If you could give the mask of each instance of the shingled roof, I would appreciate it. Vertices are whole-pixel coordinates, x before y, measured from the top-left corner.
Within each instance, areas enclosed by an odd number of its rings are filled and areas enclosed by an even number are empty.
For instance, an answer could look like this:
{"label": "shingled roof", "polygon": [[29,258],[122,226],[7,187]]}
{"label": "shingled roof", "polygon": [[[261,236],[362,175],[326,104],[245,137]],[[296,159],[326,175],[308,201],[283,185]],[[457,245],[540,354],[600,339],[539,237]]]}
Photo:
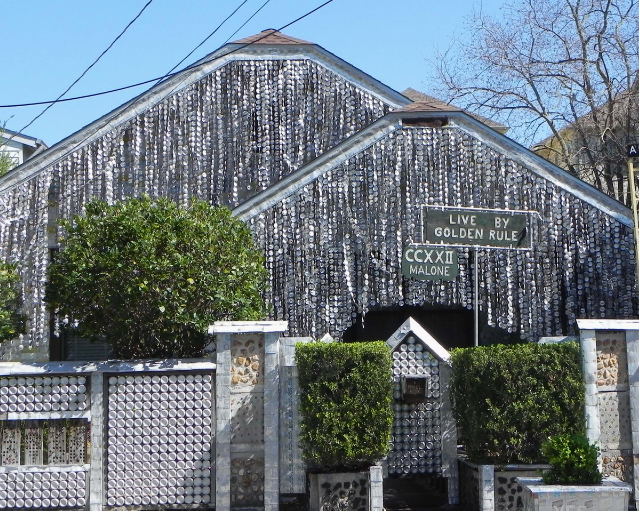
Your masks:
{"label": "shingled roof", "polygon": [[413,103],[397,110],[399,112],[415,112],[419,111],[436,112],[457,112],[461,111],[470,115],[482,123],[499,132],[505,134],[509,128],[501,124],[495,122],[482,116],[465,111],[453,105],[444,102],[436,98],[411,88],[401,91],[403,95],[413,101]]}
{"label": "shingled roof", "polygon": [[295,38],[281,33],[274,29],[266,29],[260,33],[234,41],[230,44],[261,44],[265,45],[288,44],[314,44],[307,41]]}

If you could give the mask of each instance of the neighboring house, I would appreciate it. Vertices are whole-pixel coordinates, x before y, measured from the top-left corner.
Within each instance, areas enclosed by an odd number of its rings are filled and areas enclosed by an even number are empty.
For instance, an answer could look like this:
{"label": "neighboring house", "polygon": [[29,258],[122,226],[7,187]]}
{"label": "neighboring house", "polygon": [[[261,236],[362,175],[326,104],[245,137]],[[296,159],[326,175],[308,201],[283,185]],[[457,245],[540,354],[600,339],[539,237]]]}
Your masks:
{"label": "neighboring house", "polygon": [[[410,91],[402,95],[315,44],[270,31],[229,44],[150,89],[0,178],[0,258],[17,262],[22,276],[26,311],[30,318],[28,336],[0,347],[3,360],[79,357],[81,346],[58,335],[43,300],[48,260],[64,234],[58,222],[82,213],[86,201],[99,197],[110,203],[143,194],[173,199],[184,206],[194,197],[229,207],[249,226],[265,256],[269,278],[267,296],[271,319],[288,321],[288,335],[320,338],[326,333],[343,340],[387,339],[410,315],[447,349],[474,344],[474,308],[477,312],[480,344],[506,339],[538,341],[540,337],[577,334],[576,318],[638,318],[631,210],[505,136],[504,127],[485,123],[457,108]],[[483,213],[496,218],[495,237],[514,237],[512,230],[501,228],[522,221],[520,249],[483,248],[475,221]],[[424,249],[426,207],[444,222],[468,223],[445,229],[460,242],[447,248]],[[414,276],[407,275],[402,259],[421,260]],[[467,209],[459,216],[446,214],[448,208]]]}
{"label": "neighboring house", "polygon": [[635,85],[601,106],[594,112],[580,118],[559,131],[558,136],[551,136],[533,146],[533,151],[562,168],[569,171],[624,204],[629,204],[628,175],[626,152],[627,144],[638,142],[638,80]]}
{"label": "neighboring house", "polygon": [[22,164],[27,160],[32,157],[49,148],[43,141],[5,128],[0,128],[0,153],[6,154],[13,162],[12,168]]}

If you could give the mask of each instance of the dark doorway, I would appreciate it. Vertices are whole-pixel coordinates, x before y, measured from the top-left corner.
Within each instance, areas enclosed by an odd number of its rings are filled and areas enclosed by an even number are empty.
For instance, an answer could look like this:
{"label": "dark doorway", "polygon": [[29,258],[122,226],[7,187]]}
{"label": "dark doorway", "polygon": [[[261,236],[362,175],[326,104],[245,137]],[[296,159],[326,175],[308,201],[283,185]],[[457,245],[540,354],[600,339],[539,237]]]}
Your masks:
{"label": "dark doorway", "polygon": [[474,345],[474,324],[473,311],[463,308],[450,308],[423,306],[403,306],[403,307],[383,309],[368,312],[363,318],[359,314],[355,323],[343,333],[343,340],[347,342],[364,341],[387,340],[410,316],[414,319],[436,339],[442,346],[448,350],[459,347],[469,347]]}
{"label": "dark doorway", "polygon": [[[356,322],[343,333],[344,342],[387,340],[410,316],[425,329],[447,350],[455,348],[470,347],[474,346],[474,310],[458,307],[428,306],[402,306],[400,307],[382,308],[368,312],[363,319],[362,315],[358,315]],[[521,343],[520,332],[515,332],[510,333],[503,329],[489,326],[486,313],[480,312],[479,317],[479,345],[508,344]]]}
{"label": "dark doorway", "polygon": [[442,477],[430,477],[423,475],[412,475],[405,478],[385,478],[383,486],[383,502],[385,510],[454,510],[458,507],[448,505],[448,488],[447,479]]}

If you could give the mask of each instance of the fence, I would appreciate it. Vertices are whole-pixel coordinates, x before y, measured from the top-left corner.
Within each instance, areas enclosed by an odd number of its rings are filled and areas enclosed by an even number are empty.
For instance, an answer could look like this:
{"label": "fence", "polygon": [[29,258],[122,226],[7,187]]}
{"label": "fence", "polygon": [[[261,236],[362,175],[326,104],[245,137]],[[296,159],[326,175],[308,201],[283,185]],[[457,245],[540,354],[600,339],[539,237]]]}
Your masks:
{"label": "fence", "polygon": [[0,416],[2,427],[0,442],[0,508],[30,509],[99,508],[106,506],[157,506],[176,503],[210,503],[215,490],[212,459],[213,442],[213,393],[215,366],[213,362],[191,361],[165,361],[156,363],[112,363],[87,364],[61,363],[0,365]]}
{"label": "fence", "polygon": [[0,509],[83,509],[100,510],[104,507],[141,507],[154,508],[198,506],[217,509],[244,508],[278,509],[280,493],[304,493],[305,485],[304,469],[297,444],[297,383],[293,355],[293,343],[306,340],[280,338],[285,322],[220,322],[211,330],[217,335],[216,350],[211,360],[170,360],[137,362],[0,364]]}

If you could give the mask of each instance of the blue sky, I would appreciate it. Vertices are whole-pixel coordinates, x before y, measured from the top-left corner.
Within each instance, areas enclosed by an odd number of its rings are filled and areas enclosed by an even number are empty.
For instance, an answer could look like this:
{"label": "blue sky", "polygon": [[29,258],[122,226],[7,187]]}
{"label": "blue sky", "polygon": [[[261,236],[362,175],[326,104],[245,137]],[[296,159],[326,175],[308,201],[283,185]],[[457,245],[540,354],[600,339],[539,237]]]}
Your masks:
{"label": "blue sky", "polygon": [[[425,82],[429,74],[428,58],[435,47],[446,48],[456,36],[464,36],[466,20],[476,8],[498,16],[504,0],[335,0],[320,11],[284,30],[285,34],[316,43],[399,92],[410,86],[426,92]],[[112,41],[148,0],[112,0],[105,2],[90,0],[33,0],[29,2],[3,2],[0,29],[3,50],[0,86],[0,105],[56,99]],[[240,4],[242,0],[154,0],[139,18],[101,60],[66,96],[75,96],[120,87],[163,75],[182,59]],[[52,145],[145,90],[148,85],[109,95],[55,105],[24,132]],[[230,40],[235,40],[271,28],[279,28],[321,4],[324,0],[270,0],[265,7]],[[266,0],[248,0],[244,6],[206,43],[184,63],[183,67],[220,47]],[[33,107],[0,109],[0,120],[11,130],[20,130],[45,107]]]}

